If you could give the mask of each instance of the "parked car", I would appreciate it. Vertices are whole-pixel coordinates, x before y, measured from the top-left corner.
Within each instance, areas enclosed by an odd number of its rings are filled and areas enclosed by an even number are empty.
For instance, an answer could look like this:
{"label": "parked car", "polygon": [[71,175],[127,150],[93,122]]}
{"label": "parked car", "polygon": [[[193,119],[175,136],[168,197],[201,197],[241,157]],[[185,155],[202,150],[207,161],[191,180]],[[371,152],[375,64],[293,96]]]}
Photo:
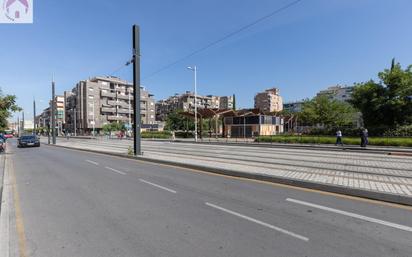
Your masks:
{"label": "parked car", "polygon": [[24,135],[26,136],[21,136],[18,140],[18,145],[16,145],[20,148],[21,147],[30,147],[28,146],[36,147],[40,147],[40,141],[38,137],[34,135]]}

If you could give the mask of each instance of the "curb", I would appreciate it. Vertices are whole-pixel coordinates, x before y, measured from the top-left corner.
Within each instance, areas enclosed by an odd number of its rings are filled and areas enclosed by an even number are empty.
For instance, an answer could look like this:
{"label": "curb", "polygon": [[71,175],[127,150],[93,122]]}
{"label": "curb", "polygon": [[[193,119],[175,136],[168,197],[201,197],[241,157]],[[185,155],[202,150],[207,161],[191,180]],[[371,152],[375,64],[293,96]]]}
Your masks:
{"label": "curb", "polygon": [[412,157],[412,151],[411,153],[407,152],[391,152],[387,155],[399,156],[403,156]]}
{"label": "curb", "polygon": [[153,163],[162,164],[191,169],[217,174],[263,181],[294,186],[323,191],[340,194],[365,198],[382,201],[412,206],[412,197],[403,196],[394,194],[363,190],[361,189],[354,189],[336,185],[331,185],[319,183],[315,183],[301,180],[291,179],[273,176],[269,176],[264,174],[251,174],[232,170],[208,167],[199,165],[174,162],[173,161],[157,160],[149,158],[124,155],[125,154],[114,153],[96,150],[83,149],[58,145],[47,145],[50,146],[57,147],[101,154],[109,155],[123,158],[136,160]]}
{"label": "curb", "polygon": [[412,149],[382,148],[383,149],[377,148],[362,148],[351,145],[346,146],[342,147],[336,147],[325,145],[312,145],[290,144],[286,144],[276,143],[272,144],[266,143],[247,143],[241,142],[237,143],[231,142],[197,142],[197,143],[190,141],[182,141],[176,140],[173,142],[182,143],[203,144],[218,145],[241,146],[257,147],[276,148],[291,148],[312,150],[327,151],[347,151],[359,153],[366,153],[385,154],[389,154],[395,151],[402,153],[408,153],[412,154]]}
{"label": "curb", "polygon": [[[3,161],[1,165],[2,170],[3,170],[1,178],[0,200],[0,257],[10,257],[10,212],[9,208],[10,200],[10,191],[9,187],[5,187],[4,185],[9,183],[8,177],[6,173],[6,169],[8,168],[8,159],[6,162],[6,155],[4,155]],[[8,152],[6,150],[4,153]]]}
{"label": "curb", "polygon": [[[1,212],[1,205],[3,192],[4,184],[5,168],[6,168],[5,163],[6,165],[6,151],[5,151],[2,153],[3,157],[0,164],[0,214]],[[6,147],[7,149],[7,146]]]}

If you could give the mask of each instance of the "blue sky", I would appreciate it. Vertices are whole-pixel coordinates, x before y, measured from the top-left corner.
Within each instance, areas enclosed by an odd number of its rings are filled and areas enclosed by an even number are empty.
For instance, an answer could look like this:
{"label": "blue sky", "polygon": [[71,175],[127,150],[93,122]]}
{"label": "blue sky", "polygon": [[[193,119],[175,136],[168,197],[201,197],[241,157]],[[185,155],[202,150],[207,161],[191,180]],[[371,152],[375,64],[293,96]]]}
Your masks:
{"label": "blue sky", "polygon": [[[412,64],[412,35],[410,31],[412,23],[412,0],[304,0],[298,4],[249,29],[142,82],[158,99],[192,89],[193,81],[192,73],[185,68],[190,65],[198,65],[199,93],[204,94],[227,95],[236,94],[239,107],[252,107],[254,94],[270,87],[279,87],[286,102],[314,96],[318,90],[337,84],[351,84],[375,78],[377,73],[390,65],[391,58],[395,57],[403,66]],[[143,78],[162,67],[264,15],[292,1],[288,0],[155,0],[148,1],[131,0],[34,0],[34,25],[0,24],[0,86],[4,93],[17,95],[19,104],[31,114],[33,96],[38,100],[39,109],[45,107],[50,96],[50,83],[53,73],[57,84],[57,93],[72,89],[77,81],[98,75],[109,75],[131,57],[131,26],[135,23],[141,25],[141,36],[142,74]],[[114,75],[131,80],[131,67],[126,67]]]}

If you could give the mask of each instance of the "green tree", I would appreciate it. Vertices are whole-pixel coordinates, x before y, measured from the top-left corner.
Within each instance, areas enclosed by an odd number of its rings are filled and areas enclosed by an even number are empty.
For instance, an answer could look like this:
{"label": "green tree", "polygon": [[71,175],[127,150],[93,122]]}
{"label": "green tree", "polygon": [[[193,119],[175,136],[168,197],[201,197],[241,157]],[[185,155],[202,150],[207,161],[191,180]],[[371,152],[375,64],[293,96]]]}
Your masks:
{"label": "green tree", "polygon": [[180,110],[176,110],[168,114],[167,116],[165,128],[167,130],[173,131],[180,130],[194,130],[194,119],[189,118],[182,115]]}
{"label": "green tree", "polygon": [[125,124],[121,122],[118,123],[116,122],[112,123],[109,123],[102,126],[102,130],[106,133],[109,133],[115,131],[125,131],[126,129]]}
{"label": "green tree", "polygon": [[22,110],[16,103],[16,96],[12,95],[3,95],[3,94],[0,88],[0,130],[4,130],[8,128],[8,123],[7,119],[10,118],[13,112],[21,111]]}
{"label": "green tree", "polygon": [[365,126],[386,129],[390,129],[405,125],[412,124],[412,99],[409,97],[412,96],[412,65],[403,70],[400,64],[393,59],[390,69],[386,69],[378,74],[379,79],[378,83],[372,80],[367,82],[357,84],[356,83],[351,102],[355,108],[359,109],[362,114]]}
{"label": "green tree", "polygon": [[331,100],[326,96],[318,96],[313,99],[305,101],[302,107],[302,112],[298,114],[301,120],[309,125],[321,125],[327,128],[333,128],[345,126],[350,125],[353,123],[356,112],[355,110],[349,103],[335,100]]}

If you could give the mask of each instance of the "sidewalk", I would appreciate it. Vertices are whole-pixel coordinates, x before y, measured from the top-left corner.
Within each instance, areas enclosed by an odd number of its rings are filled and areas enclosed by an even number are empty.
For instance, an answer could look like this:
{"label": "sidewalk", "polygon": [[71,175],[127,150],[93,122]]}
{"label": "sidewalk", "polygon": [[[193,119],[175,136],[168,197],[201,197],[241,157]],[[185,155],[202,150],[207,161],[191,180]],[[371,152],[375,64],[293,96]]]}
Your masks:
{"label": "sidewalk", "polygon": [[[359,153],[340,150],[329,151],[323,150],[288,148],[259,148],[243,145],[199,144],[144,141],[143,146],[144,156],[137,159],[148,161],[175,165],[209,172],[268,181],[333,192],[404,204],[412,205],[412,157],[389,156],[382,153]],[[131,145],[131,141],[123,140],[68,140],[58,140],[58,146],[112,154],[127,157],[127,152]]]}
{"label": "sidewalk", "polygon": [[[266,142],[256,142],[252,139],[234,138],[227,139],[223,138],[204,138],[198,140],[197,144],[227,145],[240,145],[256,147],[275,147],[279,148],[283,147],[292,148],[312,149],[337,150],[339,151],[343,149],[351,151],[368,152],[382,152],[388,154],[392,154],[403,153],[407,156],[412,156],[412,147],[386,146],[382,146],[370,145],[365,148],[363,148],[358,145],[351,145],[337,146],[333,144],[312,144],[290,143],[282,143],[274,142],[270,143]],[[86,139],[102,141],[108,140],[119,141],[125,140],[130,142],[131,138],[120,139],[116,138],[96,137],[78,136],[76,137],[70,137],[73,139]],[[196,143],[193,138],[178,138],[172,142],[181,143]],[[169,142],[172,140],[170,139],[143,138],[142,141],[152,141]]]}

